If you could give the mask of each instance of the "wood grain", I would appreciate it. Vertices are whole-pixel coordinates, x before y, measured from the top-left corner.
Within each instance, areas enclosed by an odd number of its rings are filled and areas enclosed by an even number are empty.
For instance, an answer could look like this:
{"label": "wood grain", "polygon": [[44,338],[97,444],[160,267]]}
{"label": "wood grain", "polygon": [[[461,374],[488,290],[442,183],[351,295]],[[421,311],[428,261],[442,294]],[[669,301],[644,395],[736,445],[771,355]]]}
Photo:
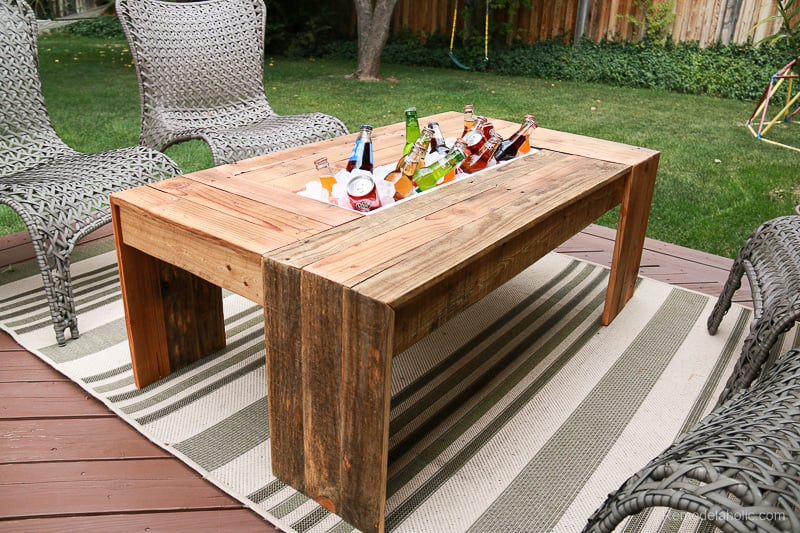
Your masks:
{"label": "wood grain", "polygon": [[[120,266],[137,384],[141,386],[224,345],[220,286],[263,304],[270,404],[271,454],[274,474],[366,532],[382,531],[386,484],[392,354],[413,344],[545,255],[607,211],[620,205],[620,222],[604,317],[609,322],[631,297],[643,246],[658,160],[656,151],[550,130],[536,130],[533,145],[540,150],[366,216],[296,195],[298,185],[312,177],[308,155],[341,158],[352,142],[350,136],[292,149],[134,189],[112,196]],[[394,162],[404,142],[402,123],[374,130],[380,155]],[[445,131],[462,129],[463,114],[449,111],[420,120],[437,120]],[[520,127],[511,121],[491,120],[505,137]]]}

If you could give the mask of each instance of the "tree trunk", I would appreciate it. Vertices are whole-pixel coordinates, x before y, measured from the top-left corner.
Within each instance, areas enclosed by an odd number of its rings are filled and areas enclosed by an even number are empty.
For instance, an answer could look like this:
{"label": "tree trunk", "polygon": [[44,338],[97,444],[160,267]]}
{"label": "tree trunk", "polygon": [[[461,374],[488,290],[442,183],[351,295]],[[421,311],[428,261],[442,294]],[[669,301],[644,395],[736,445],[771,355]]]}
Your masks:
{"label": "tree trunk", "polygon": [[355,77],[361,80],[378,80],[380,76],[380,61],[382,51],[388,38],[392,14],[398,0],[354,0],[355,4],[357,19],[358,47],[358,64]]}

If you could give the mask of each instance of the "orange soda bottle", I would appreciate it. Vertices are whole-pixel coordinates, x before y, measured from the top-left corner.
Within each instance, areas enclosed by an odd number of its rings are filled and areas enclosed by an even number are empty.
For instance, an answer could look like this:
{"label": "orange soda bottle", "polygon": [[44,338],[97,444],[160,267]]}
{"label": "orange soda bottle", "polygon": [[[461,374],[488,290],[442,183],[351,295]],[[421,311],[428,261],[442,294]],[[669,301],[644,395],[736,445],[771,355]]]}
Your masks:
{"label": "orange soda bottle", "polygon": [[333,193],[333,185],[335,185],[336,181],[329,163],[325,156],[314,161],[315,166],[319,174],[319,180],[323,187],[328,191],[329,195]]}
{"label": "orange soda bottle", "polygon": [[[459,138],[455,142],[453,146],[448,153],[452,152],[457,149],[461,150],[466,156],[468,153],[466,149],[466,144],[463,139]],[[442,183],[446,183],[455,180],[456,174],[458,167],[457,167],[450,170],[445,176]]]}
{"label": "orange soda bottle", "polygon": [[476,118],[474,114],[474,106],[471,104],[466,104],[464,107],[464,127],[463,131],[461,135],[462,138],[471,130],[475,127]]}

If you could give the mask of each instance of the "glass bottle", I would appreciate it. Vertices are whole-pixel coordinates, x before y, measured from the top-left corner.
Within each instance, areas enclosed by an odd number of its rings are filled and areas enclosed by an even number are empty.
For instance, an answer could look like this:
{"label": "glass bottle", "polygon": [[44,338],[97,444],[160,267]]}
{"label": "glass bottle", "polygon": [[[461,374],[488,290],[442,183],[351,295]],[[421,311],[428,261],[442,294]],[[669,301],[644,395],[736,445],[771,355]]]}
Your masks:
{"label": "glass bottle", "polygon": [[488,120],[488,118],[481,124],[480,129],[485,139],[489,139],[491,135],[494,131],[493,123]]}
{"label": "glass bottle", "polygon": [[473,173],[488,167],[494,153],[499,146],[503,139],[498,133],[492,133],[491,137],[487,140],[478,152],[470,155],[461,165],[461,171],[468,173]]}
{"label": "glass bottle", "polygon": [[405,110],[405,137],[406,141],[404,147],[403,156],[407,155],[411,150],[414,144],[420,135],[420,127],[417,114],[417,107],[410,107]]}
{"label": "glass bottle", "polygon": [[[464,153],[466,158],[468,153],[464,139],[458,138],[454,143],[454,144],[450,151],[451,152],[455,150],[460,150]],[[454,180],[458,169],[458,165],[446,173],[443,182],[446,183]]]}
{"label": "glass bottle", "polygon": [[446,155],[449,150],[444,137],[442,133],[438,122],[433,121],[426,126],[432,130],[432,137],[430,143],[430,152],[437,152],[443,156]]}
{"label": "glass bottle", "polygon": [[327,158],[323,157],[314,161],[315,166],[318,172],[319,180],[323,187],[328,191],[329,195],[333,193],[333,186],[337,183]]}
{"label": "glass bottle", "polygon": [[466,133],[463,137],[468,153],[473,154],[478,152],[485,142],[486,140],[482,131],[482,127],[488,122],[488,118],[481,116],[477,116],[475,120],[475,124],[473,128]]}
{"label": "glass bottle", "polygon": [[428,127],[424,127],[421,132],[420,137],[418,140],[422,147],[419,164],[425,166],[425,157],[429,152],[430,147],[433,137],[434,133],[432,129]]}
{"label": "glass bottle", "polygon": [[466,104],[464,107],[464,127],[463,131],[461,135],[462,138],[471,130],[475,127],[475,122],[476,118],[474,114],[474,106],[471,104]]}
{"label": "glass bottle", "polygon": [[422,167],[418,167],[413,176],[414,183],[420,192],[430,189],[437,185],[450,171],[455,169],[466,157],[464,152],[460,147],[456,147],[444,157],[428,166]]}
{"label": "glass bottle", "polygon": [[359,169],[371,172],[373,169],[373,152],[371,139],[373,127],[369,125],[361,125],[359,135],[355,142],[353,150],[347,164],[346,168],[348,172]]}
{"label": "glass bottle", "polygon": [[495,154],[497,162],[509,160],[515,157],[519,154],[527,153],[530,149],[529,138],[533,130],[538,127],[535,117],[530,114],[526,114],[525,119],[517,132],[506,140],[502,142]]}
{"label": "glass bottle", "polygon": [[421,142],[416,142],[409,153],[404,158],[400,165],[393,171],[388,174],[384,179],[394,184],[395,190],[394,199],[398,201],[412,194],[414,190],[413,175],[417,168],[422,154],[425,149]]}
{"label": "glass bottle", "polygon": [[[425,156],[427,155],[431,142],[433,134],[433,130],[428,127],[424,127],[421,131],[418,137],[412,145],[413,148],[417,143],[421,144],[423,149],[419,161],[420,165],[424,166],[425,162]],[[406,154],[401,157],[396,166],[396,170],[402,165]]]}

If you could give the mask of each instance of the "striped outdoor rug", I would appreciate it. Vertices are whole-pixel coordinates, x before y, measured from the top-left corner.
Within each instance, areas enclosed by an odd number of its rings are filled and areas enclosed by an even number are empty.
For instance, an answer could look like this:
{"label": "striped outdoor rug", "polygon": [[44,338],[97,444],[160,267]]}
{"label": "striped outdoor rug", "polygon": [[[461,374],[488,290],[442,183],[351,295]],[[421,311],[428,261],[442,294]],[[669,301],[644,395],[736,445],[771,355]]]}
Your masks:
{"label": "striped outdoor rug", "polygon": [[[716,336],[708,336],[704,324],[714,302],[706,296],[642,279],[634,298],[610,327],[599,326],[608,275],[607,269],[552,253],[427,338],[395,358],[387,513],[387,532],[576,532],[606,496],[711,408],[740,348],[752,312],[735,305]],[[219,486],[286,531],[352,531],[346,523],[271,476],[262,310],[252,303],[230,293],[224,297],[229,348],[140,391],[133,384],[114,251],[106,251],[74,264],[82,336],[61,349],[55,342],[37,274],[0,286],[0,325],[26,347],[85,388],[149,438],[176,455]]]}

